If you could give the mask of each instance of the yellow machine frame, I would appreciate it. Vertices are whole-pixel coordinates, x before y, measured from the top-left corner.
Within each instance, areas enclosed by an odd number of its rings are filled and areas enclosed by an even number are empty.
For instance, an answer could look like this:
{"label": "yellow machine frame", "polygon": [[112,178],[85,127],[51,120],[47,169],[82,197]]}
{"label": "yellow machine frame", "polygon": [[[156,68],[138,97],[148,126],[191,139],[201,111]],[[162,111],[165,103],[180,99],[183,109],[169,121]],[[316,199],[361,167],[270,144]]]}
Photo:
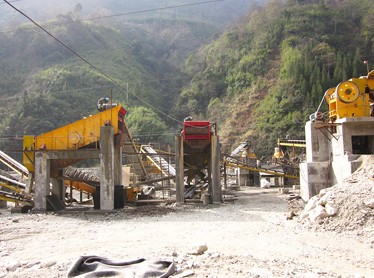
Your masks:
{"label": "yellow machine frame", "polygon": [[359,78],[352,78],[347,81],[341,82],[337,87],[328,89],[325,94],[326,101],[329,106],[329,118],[331,122],[333,122],[338,119],[349,117],[370,117],[370,98],[367,89],[372,90],[374,86],[374,70],[367,75]]}
{"label": "yellow machine frame", "polygon": [[107,125],[112,125],[114,129],[114,134],[124,133],[123,132],[125,124],[124,121],[124,117],[127,111],[121,106],[117,106],[88,117],[69,124],[38,136],[24,136],[24,140],[23,147],[24,151],[23,156],[23,163],[30,172],[34,172],[34,160],[35,150],[75,150],[90,145],[98,143],[100,136],[100,127]]}
{"label": "yellow machine frame", "polygon": [[[127,111],[120,105],[113,108],[109,109],[88,117],[51,131],[36,137],[35,138],[35,149],[37,150],[41,149],[54,150],[63,150],[76,149],[98,142],[100,137],[100,127],[106,125],[112,125],[114,128],[114,134],[122,133],[117,122],[124,122],[123,118]],[[120,114],[120,109],[123,112]]]}

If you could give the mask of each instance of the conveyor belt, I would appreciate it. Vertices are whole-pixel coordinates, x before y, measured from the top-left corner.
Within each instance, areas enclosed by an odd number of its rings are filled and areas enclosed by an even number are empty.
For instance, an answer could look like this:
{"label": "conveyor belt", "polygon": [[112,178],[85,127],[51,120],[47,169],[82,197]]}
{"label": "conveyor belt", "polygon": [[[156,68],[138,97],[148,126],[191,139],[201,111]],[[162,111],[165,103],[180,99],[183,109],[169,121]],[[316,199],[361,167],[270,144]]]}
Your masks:
{"label": "conveyor belt", "polygon": [[2,175],[0,175],[0,183],[11,185],[15,187],[25,189],[26,187],[26,185],[25,184],[9,178]]}
{"label": "conveyor belt", "polygon": [[251,171],[269,174],[271,175],[283,177],[295,179],[295,180],[299,179],[299,176],[291,175],[287,174],[283,172],[272,170],[257,167],[249,166],[251,165],[241,164],[240,163],[236,164],[229,163],[225,166],[230,167],[246,169]]}
{"label": "conveyor belt", "polygon": [[32,197],[33,196],[24,192],[26,185],[17,181],[4,176],[0,175],[0,200],[4,201],[15,202],[21,202],[26,204],[31,205],[33,204]]}
{"label": "conveyor belt", "polygon": [[238,147],[233,150],[230,154],[230,157],[235,157],[239,155],[248,145],[248,142],[244,141],[246,142],[241,142]]}
{"label": "conveyor belt", "polygon": [[176,175],[176,171],[174,167],[169,164],[165,159],[160,156],[158,156],[156,151],[149,145],[142,145],[140,149],[141,152],[147,155],[147,158],[151,161],[153,165],[159,169],[164,176],[174,176]]}
{"label": "conveyor belt", "polygon": [[127,156],[128,160],[131,164],[133,171],[137,175],[139,180],[145,180],[147,175],[144,165],[143,165],[139,151],[130,133],[126,123],[124,121],[123,135],[122,133],[124,143],[122,149],[123,147],[123,151]]}
{"label": "conveyor belt", "polygon": [[280,146],[284,146],[297,147],[306,148],[306,141],[304,140],[294,140],[282,139],[278,139],[278,145]]}
{"label": "conveyor belt", "polygon": [[15,171],[23,176],[28,177],[29,173],[29,172],[25,166],[24,166],[20,163],[6,154],[4,152],[0,151],[0,161]]}
{"label": "conveyor belt", "polygon": [[91,185],[83,182],[73,181],[65,181],[65,185],[74,189],[88,193],[92,195],[95,191],[96,193],[96,187],[95,187]]}
{"label": "conveyor belt", "polygon": [[33,204],[33,203],[32,199],[27,197],[23,194],[10,192],[5,192],[1,190],[0,191],[0,199],[1,201],[14,202],[19,202],[27,204],[32,206]]}
{"label": "conveyor belt", "polygon": [[[225,161],[228,163],[236,163],[241,160],[243,159],[242,155],[244,151],[248,151],[249,143],[248,141],[244,141],[240,143],[238,147],[237,147],[231,152],[229,156],[226,156]],[[248,153],[246,158],[255,158],[255,156],[253,153],[250,157]],[[252,162],[255,163],[255,160]]]}
{"label": "conveyor belt", "polygon": [[87,184],[98,185],[100,184],[100,179],[99,177],[88,173],[82,170],[76,168],[70,167],[68,167],[64,169],[64,175],[63,173],[64,178],[75,181],[87,183]]}
{"label": "conveyor belt", "polygon": [[63,176],[65,180],[65,185],[74,189],[82,191],[87,193],[92,194],[96,191],[96,187],[95,186],[100,184],[100,178],[96,176],[79,169],[71,167],[66,167],[68,168],[65,168]]}

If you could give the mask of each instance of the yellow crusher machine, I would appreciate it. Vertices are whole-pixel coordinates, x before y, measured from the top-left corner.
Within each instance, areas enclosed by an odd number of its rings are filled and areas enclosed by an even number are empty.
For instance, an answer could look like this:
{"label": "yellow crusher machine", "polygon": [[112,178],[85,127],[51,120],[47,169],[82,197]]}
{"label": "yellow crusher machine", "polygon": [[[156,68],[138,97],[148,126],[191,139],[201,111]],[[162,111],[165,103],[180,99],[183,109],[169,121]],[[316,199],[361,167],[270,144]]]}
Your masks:
{"label": "yellow crusher machine", "polygon": [[352,117],[370,117],[372,112],[371,107],[373,100],[369,95],[374,93],[374,70],[367,74],[367,76],[363,76],[359,78],[352,78],[347,81],[342,82],[335,87],[328,89],[325,93],[325,99],[329,107],[329,118],[330,122],[334,122],[338,119]]}

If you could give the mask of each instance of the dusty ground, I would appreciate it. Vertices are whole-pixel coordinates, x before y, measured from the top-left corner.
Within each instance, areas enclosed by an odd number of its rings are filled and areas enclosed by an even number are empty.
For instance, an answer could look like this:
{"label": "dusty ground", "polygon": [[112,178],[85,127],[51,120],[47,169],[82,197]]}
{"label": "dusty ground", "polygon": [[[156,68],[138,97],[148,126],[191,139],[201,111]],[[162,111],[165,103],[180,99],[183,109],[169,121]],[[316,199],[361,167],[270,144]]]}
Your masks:
{"label": "dusty ground", "polygon": [[[354,231],[331,231],[324,229],[314,229],[301,223],[297,218],[287,221],[288,203],[275,189],[246,188],[236,192],[239,199],[233,203],[227,203],[220,205],[199,205],[144,207],[126,207],[117,213],[101,215],[80,212],[59,215],[55,214],[11,214],[9,210],[0,210],[0,277],[65,277],[68,269],[81,255],[97,255],[115,259],[130,260],[138,258],[171,260],[175,261],[179,277],[189,274],[193,277],[374,277],[374,239],[367,236],[373,233],[358,233]],[[208,250],[200,256],[191,254],[199,244],[207,244]]]}

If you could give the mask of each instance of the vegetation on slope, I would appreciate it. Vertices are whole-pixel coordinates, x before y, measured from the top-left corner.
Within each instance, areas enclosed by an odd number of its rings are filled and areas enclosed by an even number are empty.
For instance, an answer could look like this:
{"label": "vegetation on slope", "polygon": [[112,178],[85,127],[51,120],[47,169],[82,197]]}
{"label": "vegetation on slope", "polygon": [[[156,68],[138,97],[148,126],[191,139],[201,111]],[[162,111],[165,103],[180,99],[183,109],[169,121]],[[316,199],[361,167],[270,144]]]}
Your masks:
{"label": "vegetation on slope", "polygon": [[[36,0],[30,5],[26,1],[14,4],[35,19],[58,38],[103,72],[104,75],[84,63],[72,53],[6,5],[1,5],[0,10],[3,16],[0,20],[0,26],[6,30],[0,33],[0,59],[2,66],[0,70],[0,98],[4,104],[0,109],[0,137],[30,134],[39,134],[96,112],[96,100],[103,96],[112,97],[116,101],[120,101],[128,110],[139,105],[169,114],[177,99],[182,86],[187,80],[178,68],[189,53],[208,41],[229,21],[239,14],[243,13],[251,0],[240,0],[230,4],[230,12],[226,11],[227,3],[220,2],[200,5],[190,5],[190,1],[171,1],[159,3],[146,1],[107,1],[97,0],[78,3],[68,0],[63,2],[57,1],[49,3]],[[155,119],[172,128],[178,124],[169,117],[162,117],[163,113],[155,113]],[[144,118],[135,116],[134,126],[145,127]],[[0,148],[13,148],[5,141],[0,144]],[[106,17],[92,22],[83,18]],[[185,7],[169,9],[165,7],[186,5]],[[109,16],[122,13],[128,15],[117,17]],[[215,8],[202,10],[203,5]],[[140,133],[148,133],[148,130],[140,130],[136,129]],[[155,9],[154,12],[137,12]],[[105,74],[112,76],[109,81]],[[23,119],[24,114],[29,118]]]}
{"label": "vegetation on slope", "polygon": [[[178,123],[156,111],[162,111],[179,120],[191,114],[196,119],[208,119],[217,122],[223,146],[227,152],[239,141],[249,138],[259,157],[271,154],[278,137],[303,138],[304,125],[311,113],[315,112],[325,90],[349,78],[366,74],[366,67],[362,62],[374,58],[374,8],[370,0],[281,1],[271,0],[264,6],[252,6],[250,14],[234,24],[230,30],[185,60],[182,73],[181,63],[189,53],[211,39],[211,35],[219,30],[210,24],[198,17],[143,16],[130,20],[115,20],[111,18],[100,21],[100,25],[80,21],[77,14],[61,15],[56,19],[45,24],[51,32],[112,78],[108,80],[104,75],[80,61],[71,53],[35,27],[24,31],[24,26],[15,31],[0,33],[0,60],[2,64],[0,71],[0,95],[3,105],[0,109],[0,137],[4,138],[27,134],[39,134],[96,112],[96,102],[100,97],[107,96],[124,104],[135,115],[127,119],[137,134],[150,134],[144,141],[165,139],[157,135],[177,128]],[[0,149],[13,148],[13,144],[3,140],[0,144]],[[162,132],[158,132],[143,121],[149,121]]]}
{"label": "vegetation on slope", "polygon": [[[157,1],[141,0],[128,0],[124,1],[112,0],[80,0],[77,4],[77,0],[67,0],[63,1],[57,0],[34,0],[32,1],[15,1],[14,5],[18,8],[28,13],[39,22],[50,20],[61,14],[66,14],[78,19],[89,18],[93,18],[121,14],[125,14],[121,17],[118,17],[120,21],[146,20],[150,18],[173,20],[179,20],[198,21],[218,26],[223,28],[234,21],[234,19],[242,15],[246,15],[249,6],[251,2],[255,1],[260,3],[265,0],[240,0],[210,1],[172,0]],[[28,21],[25,18],[21,17],[16,13],[12,13],[10,8],[1,2],[0,7],[0,27],[7,26],[15,26]],[[99,24],[103,21],[100,19]]]}
{"label": "vegetation on slope", "polygon": [[277,138],[288,136],[295,139],[304,137],[304,126],[310,114],[315,112],[326,90],[349,78],[368,74],[363,60],[374,60],[374,26],[373,21],[374,7],[370,0],[355,0],[353,1],[286,1],[270,1],[263,7],[253,8],[247,19],[240,22],[214,42],[186,60],[184,71],[192,77],[190,84],[184,88],[177,105],[176,113],[183,115],[190,114],[197,118],[207,118],[218,122],[223,145],[233,147],[233,143],[246,139],[250,140],[258,156],[270,155],[276,143]]}
{"label": "vegetation on slope", "polygon": [[[185,78],[181,75],[178,66],[185,55],[204,41],[215,30],[202,23],[179,22],[179,32],[173,36],[170,22],[158,20],[156,24],[153,20],[127,24],[117,24],[114,28],[80,22],[69,16],[61,16],[57,19],[47,23],[48,29],[57,37],[91,63],[95,68],[91,67],[79,59],[68,50],[40,30],[30,25],[28,29],[23,26],[14,32],[0,33],[0,60],[2,61],[0,85],[0,98],[4,104],[0,109],[0,136],[5,138],[27,134],[37,135],[66,124],[96,112],[96,101],[101,97],[113,97],[114,101],[119,101],[128,109],[141,105],[149,108],[149,103],[157,111],[169,111],[176,101]],[[148,134],[145,117],[135,117],[136,121],[131,121],[139,134]],[[162,114],[154,113],[154,119],[162,128],[158,134],[162,133],[170,118],[161,118]],[[12,144],[3,140],[0,144],[1,149],[20,149]],[[194,45],[184,47],[181,51],[179,45],[195,40]],[[144,140],[157,140],[153,136]],[[158,29],[158,33],[153,29]]]}

